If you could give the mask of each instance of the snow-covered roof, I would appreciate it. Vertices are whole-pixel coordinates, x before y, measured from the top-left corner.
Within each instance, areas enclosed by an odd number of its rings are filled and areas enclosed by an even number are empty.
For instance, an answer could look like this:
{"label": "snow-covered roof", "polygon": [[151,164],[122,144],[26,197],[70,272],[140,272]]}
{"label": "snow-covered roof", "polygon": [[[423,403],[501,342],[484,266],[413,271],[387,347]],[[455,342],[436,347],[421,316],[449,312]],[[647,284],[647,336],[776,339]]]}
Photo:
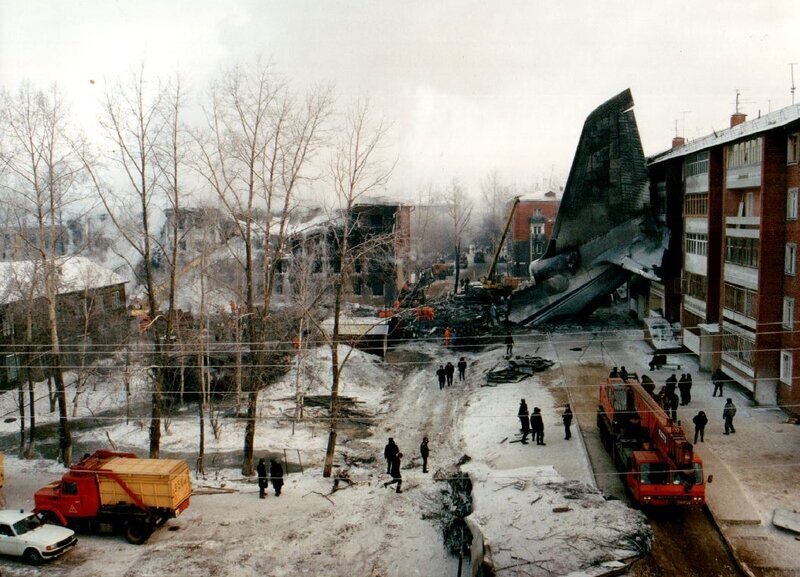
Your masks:
{"label": "snow-covered roof", "polygon": [[560,201],[563,191],[558,192],[551,190],[541,191],[537,191],[519,195],[520,202],[533,201]]}
{"label": "snow-covered roof", "polygon": [[[86,257],[76,256],[66,256],[57,259],[58,275],[58,293],[63,294],[111,286],[128,282],[119,275],[108,269],[93,262]],[[40,297],[45,293],[41,284],[43,265],[42,261],[27,260],[24,261],[0,262],[0,304],[6,304],[27,298],[31,293],[31,283],[35,283],[33,287],[33,297]]]}
{"label": "snow-covered roof", "polygon": [[730,142],[789,124],[800,119],[800,104],[795,104],[757,118],[694,140],[682,145],[650,157],[649,164],[653,164],[664,161],[685,156],[711,147]]}

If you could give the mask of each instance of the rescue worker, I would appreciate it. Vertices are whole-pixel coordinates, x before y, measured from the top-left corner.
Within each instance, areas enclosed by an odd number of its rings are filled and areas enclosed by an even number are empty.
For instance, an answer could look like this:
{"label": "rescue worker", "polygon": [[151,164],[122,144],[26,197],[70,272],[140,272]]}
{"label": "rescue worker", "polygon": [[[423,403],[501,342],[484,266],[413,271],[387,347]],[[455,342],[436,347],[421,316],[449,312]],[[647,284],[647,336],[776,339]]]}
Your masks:
{"label": "rescue worker", "polygon": [[698,441],[699,436],[700,442],[704,442],[704,431],[705,427],[708,422],[708,419],[705,413],[701,410],[692,418],[694,425],[695,429],[694,436],[694,443],[696,444]]}
{"label": "rescue worker", "polygon": [[393,439],[394,438],[389,438],[386,447],[385,445],[384,454],[385,459],[387,462],[387,474],[389,474],[391,469],[391,464],[392,460],[399,452],[399,448]]}
{"label": "rescue worker", "polygon": [[716,397],[718,391],[721,398],[723,395],[724,376],[720,368],[716,368],[712,374],[711,379],[714,386],[712,397]]}
{"label": "rescue worker", "polygon": [[537,445],[545,446],[544,439],[544,426],[540,408],[534,407],[533,413],[530,417],[530,423],[532,432]]}
{"label": "rescue worker", "polygon": [[266,489],[268,484],[267,477],[267,469],[265,459],[261,458],[256,468],[258,479],[259,493],[259,497],[263,500],[266,496]]}
{"label": "rescue worker", "polygon": [[444,365],[440,365],[440,368],[436,372],[438,379],[439,386],[440,390],[443,390],[445,385],[446,379],[446,370]]}
{"label": "rescue worker", "polygon": [[428,446],[429,441],[427,436],[425,436],[422,441],[420,445],[420,454],[422,458],[423,462],[423,473],[428,473],[427,468],[429,452],[429,444]]}
{"label": "rescue worker", "polygon": [[458,374],[459,381],[465,381],[465,372],[467,367],[467,363],[464,357],[461,357],[457,364]]}
{"label": "rescue worker", "polygon": [[455,369],[454,365],[449,361],[445,364],[445,371],[447,386],[452,386]]}
{"label": "rescue worker", "polygon": [[390,473],[392,477],[392,480],[384,483],[384,489],[390,485],[397,484],[396,493],[402,493],[402,478],[400,470],[401,461],[403,454],[398,452],[393,458],[390,464]]}
{"label": "rescue worker", "polygon": [[284,482],[283,479],[283,470],[282,466],[278,460],[273,458],[274,459],[270,459],[270,479],[276,496],[280,496],[282,487]]}
{"label": "rescue worker", "polygon": [[451,337],[451,329],[448,327],[446,327],[444,333],[444,346],[447,347],[450,345]]}
{"label": "rescue worker", "polygon": [[564,425],[565,435],[565,440],[569,440],[571,437],[571,431],[570,429],[573,416],[570,405],[568,403],[562,416],[562,420]]}
{"label": "rescue worker", "polygon": [[609,378],[619,378],[620,375],[616,366],[614,366],[610,372],[609,374]]}
{"label": "rescue worker", "polygon": [[518,411],[518,417],[520,422],[522,433],[521,444],[527,444],[527,437],[530,431],[529,411],[526,403],[525,399],[521,399],[520,405]]}
{"label": "rescue worker", "polygon": [[731,398],[727,398],[726,403],[723,408],[724,430],[725,435],[736,432],[733,423],[733,419],[736,413],[736,408]]}
{"label": "rescue worker", "polygon": [[620,370],[619,371],[619,378],[620,378],[625,382],[627,382],[629,376],[625,366],[621,366]]}
{"label": "rescue worker", "polygon": [[504,341],[505,346],[506,344],[506,356],[511,357],[513,353],[514,340],[512,335],[508,334],[505,338]]}
{"label": "rescue worker", "polygon": [[690,384],[688,378],[686,374],[682,374],[678,382],[678,388],[680,395],[680,405],[684,406],[688,404],[690,395],[689,390]]}

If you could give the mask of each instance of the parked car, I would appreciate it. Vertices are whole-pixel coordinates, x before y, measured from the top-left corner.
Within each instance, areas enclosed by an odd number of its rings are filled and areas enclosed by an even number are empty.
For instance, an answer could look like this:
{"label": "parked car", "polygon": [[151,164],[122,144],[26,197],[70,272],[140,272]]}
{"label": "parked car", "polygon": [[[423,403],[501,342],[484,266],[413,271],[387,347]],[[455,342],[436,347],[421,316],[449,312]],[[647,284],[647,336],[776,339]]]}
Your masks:
{"label": "parked car", "polygon": [[32,565],[39,565],[42,561],[60,556],[74,546],[77,542],[77,538],[73,530],[56,525],[45,523],[41,516],[33,513],[27,513],[22,510],[1,510],[0,515],[0,554],[22,557],[24,561]]}

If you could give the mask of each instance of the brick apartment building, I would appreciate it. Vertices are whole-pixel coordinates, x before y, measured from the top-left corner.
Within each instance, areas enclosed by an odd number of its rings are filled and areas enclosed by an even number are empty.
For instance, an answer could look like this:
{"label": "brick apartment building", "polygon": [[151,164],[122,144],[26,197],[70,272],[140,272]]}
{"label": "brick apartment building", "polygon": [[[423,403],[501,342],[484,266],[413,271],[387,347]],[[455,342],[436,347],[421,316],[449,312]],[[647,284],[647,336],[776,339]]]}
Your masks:
{"label": "brick apartment building", "polygon": [[733,114],[729,128],[689,142],[676,138],[671,149],[648,160],[653,197],[662,199],[673,239],[665,257],[663,274],[666,295],[665,316],[680,316],[684,345],[699,355],[703,369],[719,368],[753,393],[754,399],[761,404],[780,404],[795,413],[800,402],[800,342],[796,304],[800,301],[798,200],[800,185],[800,105],[793,105],[749,121],[742,113]]}
{"label": "brick apartment building", "polygon": [[[529,264],[544,254],[548,241],[552,234],[553,227],[560,205],[560,199],[557,193],[551,191],[540,193],[534,193],[520,196],[520,202],[513,214],[508,247],[512,268],[512,275],[529,277]],[[509,210],[513,204],[513,200],[508,206]]]}

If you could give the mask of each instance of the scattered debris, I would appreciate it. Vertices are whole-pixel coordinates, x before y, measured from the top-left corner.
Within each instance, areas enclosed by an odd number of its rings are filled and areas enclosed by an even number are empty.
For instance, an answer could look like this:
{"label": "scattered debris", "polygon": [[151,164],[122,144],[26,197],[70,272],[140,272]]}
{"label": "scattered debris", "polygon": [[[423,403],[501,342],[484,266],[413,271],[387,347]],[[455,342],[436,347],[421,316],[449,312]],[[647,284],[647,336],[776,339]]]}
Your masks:
{"label": "scattered debris", "polygon": [[553,366],[553,361],[536,356],[524,355],[526,356],[517,356],[511,359],[507,359],[504,364],[498,364],[487,372],[487,383],[512,383],[521,381],[537,372],[541,372]]}
{"label": "scattered debris", "polygon": [[800,512],[779,508],[775,508],[773,515],[773,525],[796,533],[800,533]]}

